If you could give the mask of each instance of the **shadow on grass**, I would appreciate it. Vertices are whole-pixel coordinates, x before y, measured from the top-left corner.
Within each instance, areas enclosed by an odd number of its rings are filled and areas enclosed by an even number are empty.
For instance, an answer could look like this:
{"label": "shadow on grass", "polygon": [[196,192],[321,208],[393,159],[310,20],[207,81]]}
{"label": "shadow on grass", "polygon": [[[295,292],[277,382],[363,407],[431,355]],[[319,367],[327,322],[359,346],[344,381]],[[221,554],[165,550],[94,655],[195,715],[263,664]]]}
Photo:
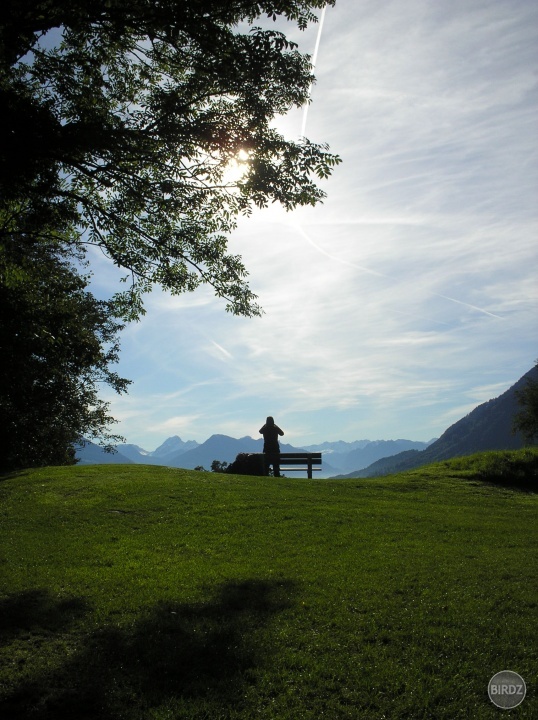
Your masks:
{"label": "shadow on grass", "polygon": [[16,637],[30,633],[39,633],[48,634],[55,633],[67,627],[85,614],[88,610],[88,604],[83,598],[77,598],[57,599],[52,597],[48,591],[41,589],[33,589],[12,595],[0,601],[0,644],[4,645]]}
{"label": "shadow on grass", "polygon": [[[524,448],[519,450],[487,451],[440,461],[424,468],[424,472],[430,471],[436,475],[471,481],[477,483],[530,493],[538,493],[538,448]],[[421,473],[419,468],[416,472]]]}
{"label": "shadow on grass", "polygon": [[477,475],[485,483],[536,494],[538,490],[538,454],[526,449],[513,453],[505,452],[493,452],[478,456],[479,464]]}
{"label": "shadow on grass", "polygon": [[263,664],[271,649],[263,640],[264,629],[274,615],[289,607],[295,585],[288,581],[252,581],[226,583],[219,588],[211,600],[195,604],[156,603],[129,628],[109,626],[79,637],[81,648],[55,670],[27,677],[10,696],[0,703],[0,716],[13,719],[70,720],[146,718],[153,708],[171,706],[187,708],[192,704],[204,706],[208,717],[213,717],[212,708],[219,713],[223,707],[239,706],[253,675],[253,670]]}
{"label": "shadow on grass", "polygon": [[516,490],[525,493],[535,494],[538,493],[538,480],[535,478],[529,479],[525,478],[521,479],[515,478],[490,478],[486,477],[480,479],[483,484],[507,489]]}
{"label": "shadow on grass", "polygon": [[4,471],[0,472],[0,483],[14,478],[19,478],[27,476],[30,473],[26,470],[12,470],[10,471]]}

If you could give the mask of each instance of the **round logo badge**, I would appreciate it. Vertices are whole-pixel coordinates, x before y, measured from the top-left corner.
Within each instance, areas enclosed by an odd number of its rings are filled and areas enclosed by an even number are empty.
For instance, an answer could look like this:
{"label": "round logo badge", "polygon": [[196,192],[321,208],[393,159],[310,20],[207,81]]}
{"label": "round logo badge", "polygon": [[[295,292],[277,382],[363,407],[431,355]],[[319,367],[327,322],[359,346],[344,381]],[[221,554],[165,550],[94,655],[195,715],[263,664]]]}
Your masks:
{"label": "round logo badge", "polygon": [[495,674],[490,680],[488,686],[488,695],[493,704],[502,709],[511,709],[516,707],[524,700],[526,693],[526,685],[523,679],[518,673],[509,670],[505,670]]}

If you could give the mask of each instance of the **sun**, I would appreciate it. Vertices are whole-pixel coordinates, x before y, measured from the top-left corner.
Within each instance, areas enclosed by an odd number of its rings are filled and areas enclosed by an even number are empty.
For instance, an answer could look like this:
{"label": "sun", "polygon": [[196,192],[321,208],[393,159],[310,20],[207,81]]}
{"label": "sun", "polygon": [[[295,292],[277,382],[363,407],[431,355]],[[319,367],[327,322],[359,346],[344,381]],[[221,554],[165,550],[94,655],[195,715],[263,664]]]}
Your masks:
{"label": "sun", "polygon": [[251,152],[241,149],[237,152],[236,156],[229,161],[224,171],[223,177],[224,183],[228,186],[235,186],[245,177],[249,169],[249,163],[251,156]]}

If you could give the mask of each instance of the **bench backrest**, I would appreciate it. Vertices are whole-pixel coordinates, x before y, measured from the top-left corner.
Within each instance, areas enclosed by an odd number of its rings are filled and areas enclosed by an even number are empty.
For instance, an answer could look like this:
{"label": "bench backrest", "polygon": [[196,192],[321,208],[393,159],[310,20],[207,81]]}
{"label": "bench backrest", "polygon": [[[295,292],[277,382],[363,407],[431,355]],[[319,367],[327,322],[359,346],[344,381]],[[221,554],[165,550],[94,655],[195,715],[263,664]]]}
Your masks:
{"label": "bench backrest", "polygon": [[301,464],[310,463],[314,465],[321,465],[322,461],[322,452],[306,453],[295,453],[297,452],[290,453],[284,452],[286,453],[280,453],[280,460],[287,464]]}

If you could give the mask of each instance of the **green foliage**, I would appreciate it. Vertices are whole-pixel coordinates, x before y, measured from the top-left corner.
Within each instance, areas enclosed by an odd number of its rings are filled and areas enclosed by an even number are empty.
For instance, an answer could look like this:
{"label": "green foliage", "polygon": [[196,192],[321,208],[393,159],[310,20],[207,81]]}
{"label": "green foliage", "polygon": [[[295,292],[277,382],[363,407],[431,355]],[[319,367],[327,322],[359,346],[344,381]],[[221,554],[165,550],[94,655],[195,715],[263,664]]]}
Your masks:
{"label": "green foliage", "polygon": [[441,475],[447,475],[464,478],[470,480],[474,479],[491,483],[538,492],[538,449],[526,448],[516,451],[494,451],[479,453],[468,456],[455,458],[429,466],[427,470],[431,473],[436,468]]}
{"label": "green foliage", "polygon": [[487,697],[487,683],[494,673],[507,667],[527,679],[529,695],[516,712],[521,720],[538,716],[538,696],[531,690],[537,661],[536,584],[538,579],[536,521],[537,495],[481,482],[465,457],[459,468],[431,466],[400,476],[363,480],[266,479],[143,466],[93,466],[32,470],[0,481],[2,579],[0,583],[1,676],[0,711],[4,717],[70,718],[109,718],[166,720],[172,718],[245,720],[256,717],[278,720],[417,718],[489,720],[499,715]]}
{"label": "green foliage", "polygon": [[226,471],[227,473],[243,475],[258,476],[273,476],[273,472],[272,467],[268,473],[268,471],[264,455],[259,453],[239,453],[236,457],[234,461],[227,466]]}
{"label": "green foliage", "polygon": [[[516,395],[521,407],[514,420],[514,430],[521,432],[527,442],[530,444],[538,440],[538,380],[527,376],[526,385],[523,389],[516,392]],[[535,370],[538,370],[538,360],[535,364]]]}
{"label": "green foliage", "polygon": [[108,367],[117,360],[119,348],[116,334],[123,328],[115,319],[112,303],[97,300],[86,290],[87,278],[81,277],[72,264],[73,259],[65,248],[9,238],[0,247],[0,354],[2,358],[0,374],[0,409],[4,449],[0,457],[0,470],[54,464],[75,463],[73,445],[84,436],[90,438],[100,437],[106,442],[117,442],[120,438],[107,432],[107,427],[113,420],[108,414],[108,405],[97,398],[97,388],[99,383],[107,383],[117,392],[124,392],[128,384]]}
{"label": "green foliage", "polygon": [[224,473],[227,471],[228,463],[224,461],[213,460],[211,464],[211,471],[217,473]]}
{"label": "green foliage", "polygon": [[[227,253],[227,237],[235,226],[237,216],[278,201],[287,209],[319,202],[325,194],[310,178],[326,178],[340,160],[323,145],[287,140],[272,128],[274,116],[305,104],[312,79],[310,61],[282,33],[253,26],[255,18],[284,16],[304,27],[316,19],[312,11],[335,0],[237,1],[225,3],[208,0],[156,3],[152,0],[101,0],[91,3],[69,0],[23,2],[8,0],[0,24],[0,86],[6,142],[0,156],[0,188],[3,202],[20,207],[14,230],[42,240],[43,228],[56,224],[64,240],[98,245],[120,267],[128,269],[131,287],[121,296],[122,310],[129,319],[142,313],[141,295],[157,283],[174,294],[192,290],[207,282],[234,313],[250,316],[261,312],[250,290],[241,258]],[[239,178],[230,177],[230,166],[242,159],[245,174]]]}
{"label": "green foliage", "polygon": [[[312,80],[310,61],[282,33],[252,25],[258,17],[284,17],[305,28],[326,0],[300,0],[155,2],[151,0],[46,0],[5,0],[0,19],[0,98],[2,105],[3,141],[0,147],[0,243],[4,313],[2,352],[10,364],[1,400],[12,443],[6,467],[73,461],[69,443],[83,435],[102,436],[109,421],[106,405],[97,398],[96,383],[102,380],[121,392],[127,384],[107,368],[117,358],[116,319],[134,320],[143,313],[142,296],[156,284],[173,293],[190,292],[205,282],[229,302],[226,309],[245,316],[262,313],[246,281],[247,273],[240,257],[228,253],[227,239],[240,215],[276,201],[288,208],[320,202],[324,195],[311,178],[325,178],[340,160],[323,145],[285,140],[271,125],[275,116],[305,103]],[[127,288],[107,303],[95,301],[87,291],[87,278],[79,276],[69,260],[83,261],[88,245],[97,245],[119,267],[126,269]],[[239,162],[245,172],[230,172]]]}

